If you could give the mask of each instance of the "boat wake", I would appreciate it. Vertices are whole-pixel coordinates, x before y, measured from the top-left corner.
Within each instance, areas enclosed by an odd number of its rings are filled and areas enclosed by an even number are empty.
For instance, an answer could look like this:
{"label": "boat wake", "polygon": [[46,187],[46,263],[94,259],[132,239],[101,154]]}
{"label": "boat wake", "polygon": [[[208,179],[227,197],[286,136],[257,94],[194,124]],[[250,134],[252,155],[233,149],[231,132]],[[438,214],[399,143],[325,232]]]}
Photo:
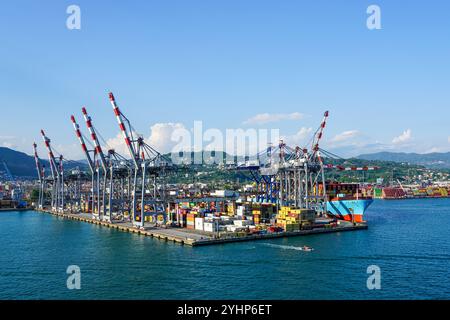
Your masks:
{"label": "boat wake", "polygon": [[314,249],[307,247],[298,247],[294,246],[280,245],[273,244],[267,243],[269,244],[264,244],[264,245],[269,247],[282,249],[285,250],[289,250],[304,251],[309,252],[314,250]]}

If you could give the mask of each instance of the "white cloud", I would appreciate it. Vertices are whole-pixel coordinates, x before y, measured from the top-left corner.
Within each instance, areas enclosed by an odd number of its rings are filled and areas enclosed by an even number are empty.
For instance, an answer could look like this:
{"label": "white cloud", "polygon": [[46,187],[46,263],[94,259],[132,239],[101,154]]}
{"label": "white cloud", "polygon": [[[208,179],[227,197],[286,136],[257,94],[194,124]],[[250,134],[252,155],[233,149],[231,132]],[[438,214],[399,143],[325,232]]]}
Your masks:
{"label": "white cloud", "polygon": [[359,131],[355,130],[348,130],[334,136],[330,141],[332,143],[341,142],[346,141],[355,137],[359,135],[360,133]]}
{"label": "white cloud", "polygon": [[126,157],[128,157],[128,150],[124,141],[123,135],[120,131],[119,133],[117,133],[116,137],[108,139],[106,142],[107,146],[103,148],[105,153],[107,149],[112,149],[116,152]]}
{"label": "white cloud", "polygon": [[[85,157],[79,144],[80,143],[74,143],[70,144],[62,144],[52,145],[52,147],[56,157],[60,154],[62,154],[64,158],[65,159],[77,161],[77,160],[81,160],[85,159]],[[40,150],[40,156],[43,157],[46,155],[45,148],[41,149]]]}
{"label": "white cloud", "polygon": [[17,140],[15,136],[9,136],[3,135],[5,136],[0,136],[0,146],[11,149],[17,149],[17,144],[14,142]]}
{"label": "white cloud", "polygon": [[293,112],[295,113],[287,113],[289,114],[282,113],[274,114],[266,113],[258,114],[244,121],[244,124],[264,124],[272,122],[276,122],[286,120],[300,120],[304,118],[304,114],[297,112]]}
{"label": "white cloud", "polygon": [[425,154],[430,153],[437,153],[446,152],[447,150],[446,148],[442,147],[433,147],[429,149],[424,152]]}
{"label": "white cloud", "polygon": [[396,137],[393,138],[392,143],[397,145],[398,144],[402,144],[411,140],[412,138],[412,131],[409,129],[408,129],[404,131],[400,136]]}
{"label": "white cloud", "polygon": [[[156,150],[161,153],[165,153],[170,152],[173,148],[178,142],[172,139],[172,135],[177,132],[183,131],[187,131],[183,124],[179,123],[157,123],[152,125],[150,129],[150,136],[146,138],[144,137],[145,142]],[[129,152],[124,140],[123,134],[120,131],[116,136],[116,137],[108,139],[106,142],[107,146],[105,149],[114,149],[118,153],[126,157],[129,157]],[[133,132],[134,137],[140,136],[134,132]]]}
{"label": "white cloud", "polygon": [[166,153],[171,151],[178,143],[177,141],[174,141],[173,137],[174,133],[182,132],[187,130],[183,124],[179,123],[155,123],[151,128],[151,133],[150,137],[145,141],[158,151],[162,153]]}
{"label": "white cloud", "polygon": [[294,136],[295,138],[299,140],[304,140],[302,139],[308,138],[312,131],[312,128],[310,128],[302,127]]}
{"label": "white cloud", "polygon": [[293,147],[296,146],[304,146],[306,142],[307,139],[311,138],[311,135],[313,130],[312,128],[302,127],[295,134],[287,136],[283,136],[282,139],[289,145]]}
{"label": "white cloud", "polygon": [[6,148],[13,149],[17,148],[18,147],[14,144],[13,143],[4,141],[5,142],[2,142],[1,146]]}

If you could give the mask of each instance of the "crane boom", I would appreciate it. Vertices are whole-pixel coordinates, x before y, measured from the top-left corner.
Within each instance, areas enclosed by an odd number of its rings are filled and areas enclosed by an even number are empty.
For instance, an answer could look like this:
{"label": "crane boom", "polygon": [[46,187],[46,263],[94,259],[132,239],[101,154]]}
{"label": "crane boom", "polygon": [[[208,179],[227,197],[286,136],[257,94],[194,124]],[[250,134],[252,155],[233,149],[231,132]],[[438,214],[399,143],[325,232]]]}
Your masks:
{"label": "crane boom", "polygon": [[123,121],[123,116],[115,100],[115,98],[112,92],[109,93],[109,98],[115,114],[117,120],[124,139],[130,154],[132,158],[136,168],[138,168],[139,167],[138,160],[135,149],[133,145]]}
{"label": "crane boom", "polygon": [[327,164],[326,166],[325,164],[325,168],[330,169],[336,169],[340,171],[372,171],[380,169],[379,167],[375,166],[371,166],[355,167],[357,166],[346,167],[338,165]]}
{"label": "crane boom", "polygon": [[74,116],[72,114],[71,119],[76,135],[80,143],[82,149],[84,153],[90,169],[92,173],[95,170],[93,162],[89,153],[86,146],[83,136],[80,131],[78,123],[76,121]]}
{"label": "crane boom", "polygon": [[91,138],[94,143],[95,149],[95,153],[100,157],[100,161],[103,168],[106,171],[108,167],[105,157],[97,137],[97,135],[93,126],[91,117],[87,114],[87,111],[85,107],[82,107],[82,112],[88,129],[91,136]]}
{"label": "crane boom", "polygon": [[39,181],[42,182],[44,178],[43,176],[42,167],[38,156],[37,149],[37,144],[35,143],[33,143],[34,155],[35,160],[36,168],[38,175]]}
{"label": "crane boom", "polygon": [[318,129],[315,134],[315,137],[313,138],[312,147],[312,153],[311,157],[313,158],[318,154],[319,150],[319,146],[320,140],[321,140],[323,135],[323,131],[326,125],[327,119],[329,115],[329,111],[327,111],[324,113],[324,117],[319,128]]}
{"label": "crane boom", "polygon": [[9,167],[7,165],[6,161],[4,161],[2,162],[8,179],[13,182],[15,181],[14,177],[9,169]]}
{"label": "crane boom", "polygon": [[59,172],[56,160],[51,147],[50,142],[51,141],[45,134],[44,130],[41,130],[41,134],[43,138],[44,143],[48,151],[48,155],[51,169],[53,179],[55,179],[59,178]]}

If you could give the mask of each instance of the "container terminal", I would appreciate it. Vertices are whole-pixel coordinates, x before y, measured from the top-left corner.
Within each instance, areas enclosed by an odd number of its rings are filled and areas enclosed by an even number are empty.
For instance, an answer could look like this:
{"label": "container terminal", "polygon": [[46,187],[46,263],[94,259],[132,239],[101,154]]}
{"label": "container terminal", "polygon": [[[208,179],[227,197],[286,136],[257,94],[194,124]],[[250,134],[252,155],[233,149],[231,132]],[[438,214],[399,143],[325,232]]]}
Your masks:
{"label": "container terminal", "polygon": [[39,184],[39,197],[34,209],[68,219],[77,220],[193,246],[231,242],[367,229],[364,213],[373,200],[373,196],[369,194],[357,184],[325,181],[325,170],[358,171],[376,171],[378,167],[345,167],[324,163],[324,155],[327,159],[335,155],[319,147],[330,114],[325,111],[322,122],[312,136],[310,148],[289,146],[281,140],[276,146],[269,144],[266,149],[253,157],[246,157],[240,162],[236,156],[222,164],[223,170],[242,174],[252,179],[254,188],[250,190],[216,190],[198,195],[171,187],[167,181],[171,176],[182,175],[187,171],[193,154],[180,152],[178,156],[184,160],[176,164],[171,157],[159,152],[135,133],[130,121],[119,107],[113,94],[109,92],[109,100],[128,154],[122,155],[111,149],[104,152],[99,139],[100,135],[85,106],[80,109],[89,135],[83,134],[74,114],[70,118],[75,136],[85,157],[88,170],[65,168],[74,162],[55,152],[45,131],[41,130],[42,141],[48,156],[50,170],[46,169],[38,155],[37,143],[32,144]]}

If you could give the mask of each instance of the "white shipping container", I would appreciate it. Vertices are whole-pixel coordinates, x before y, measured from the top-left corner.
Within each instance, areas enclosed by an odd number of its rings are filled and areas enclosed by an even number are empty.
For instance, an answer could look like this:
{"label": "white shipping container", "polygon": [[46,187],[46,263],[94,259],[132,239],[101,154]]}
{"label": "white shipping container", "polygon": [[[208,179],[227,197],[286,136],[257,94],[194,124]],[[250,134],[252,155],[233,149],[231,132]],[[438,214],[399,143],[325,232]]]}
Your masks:
{"label": "white shipping container", "polygon": [[242,227],[247,226],[252,224],[252,221],[248,220],[234,220],[234,225],[240,227]]}
{"label": "white shipping container", "polygon": [[195,229],[198,230],[204,230],[204,219],[202,218],[195,218]]}
{"label": "white shipping container", "polygon": [[227,231],[231,232],[235,232],[244,231],[246,230],[246,227],[242,227],[234,225],[228,225],[227,227],[226,225]]}
{"label": "white shipping container", "polygon": [[217,223],[215,222],[204,222],[204,231],[211,232],[217,232]]}
{"label": "white shipping container", "polygon": [[213,194],[214,196],[219,197],[231,197],[236,195],[237,196],[239,194],[231,190],[216,190]]}

